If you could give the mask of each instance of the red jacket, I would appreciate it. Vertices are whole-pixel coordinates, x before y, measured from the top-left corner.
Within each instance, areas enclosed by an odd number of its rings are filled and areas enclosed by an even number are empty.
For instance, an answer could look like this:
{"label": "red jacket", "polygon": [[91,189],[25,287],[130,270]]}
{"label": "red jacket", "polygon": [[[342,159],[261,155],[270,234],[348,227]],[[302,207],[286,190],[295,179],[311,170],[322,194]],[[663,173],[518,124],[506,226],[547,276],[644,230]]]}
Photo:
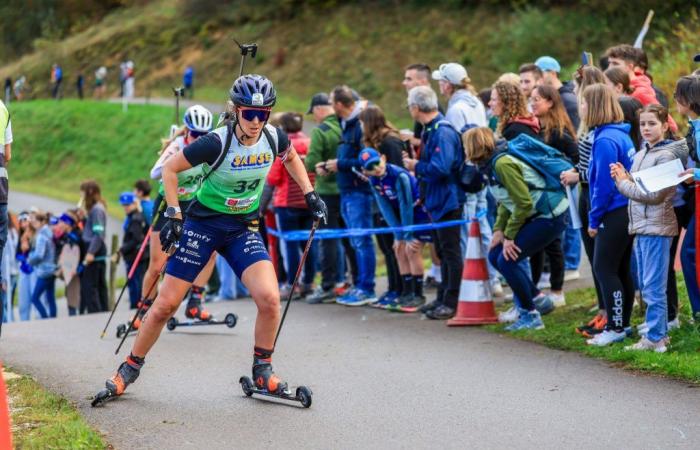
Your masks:
{"label": "red jacket", "polygon": [[[275,187],[273,198],[273,207],[286,207],[307,209],[307,207],[303,192],[296,182],[291,177],[285,168],[281,160],[278,158],[273,163],[267,177],[267,183]],[[311,139],[301,132],[287,134],[291,143],[299,156],[303,160],[307,154]],[[309,177],[313,186],[315,178],[313,173],[309,173]]]}
{"label": "red jacket", "polygon": [[[634,78],[630,80],[630,86],[635,89],[630,95],[637,100],[644,106],[651,104],[659,104],[656,94],[652,86],[651,81],[648,76],[640,72],[635,72]],[[669,127],[674,133],[678,131],[678,127],[671,115],[669,113],[668,120]]]}

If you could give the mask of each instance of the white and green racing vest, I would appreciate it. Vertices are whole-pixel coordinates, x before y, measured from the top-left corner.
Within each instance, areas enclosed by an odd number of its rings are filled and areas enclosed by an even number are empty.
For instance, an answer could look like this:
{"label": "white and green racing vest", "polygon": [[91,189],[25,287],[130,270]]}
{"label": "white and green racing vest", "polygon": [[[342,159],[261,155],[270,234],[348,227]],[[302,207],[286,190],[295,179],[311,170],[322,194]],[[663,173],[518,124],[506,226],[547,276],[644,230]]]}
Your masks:
{"label": "white and green racing vest", "polygon": [[[263,131],[256,145],[248,146],[242,145],[234,135],[230,141],[231,143],[227,150],[224,159],[214,171],[210,173],[211,166],[206,163],[202,164],[204,177],[201,187],[197,193],[197,199],[201,204],[210,209],[225,214],[249,214],[258,210],[261,196],[267,175],[275,158],[276,153],[271,145],[278,146],[278,136],[276,128],[269,124],[265,126],[274,143],[270,143]],[[227,140],[228,129],[225,125],[212,131],[219,135],[223,148]]]}
{"label": "white and green racing vest", "polygon": [[[178,173],[177,172],[178,184],[178,188],[177,192],[179,202],[187,202],[194,199],[199,188],[203,177],[202,166],[196,166]],[[178,136],[173,143],[178,146],[178,151],[182,151],[186,146],[183,136]],[[159,189],[159,194],[165,198],[164,186],[161,178]]]}

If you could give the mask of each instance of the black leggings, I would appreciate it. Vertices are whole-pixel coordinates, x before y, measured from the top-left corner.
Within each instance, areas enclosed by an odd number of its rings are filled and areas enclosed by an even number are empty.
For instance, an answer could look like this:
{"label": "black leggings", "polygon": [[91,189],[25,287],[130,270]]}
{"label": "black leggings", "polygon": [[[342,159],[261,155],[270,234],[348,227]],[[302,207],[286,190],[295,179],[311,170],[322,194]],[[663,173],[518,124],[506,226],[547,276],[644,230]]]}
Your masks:
{"label": "black leggings", "polygon": [[631,252],[633,239],[628,233],[628,217],[627,208],[622,207],[605,214],[594,241],[594,249],[593,272],[599,281],[602,292],[608,319],[606,328],[617,331],[621,331],[629,325],[634,299],[634,286],[630,271]]}
{"label": "black leggings", "polygon": [[[594,257],[594,239],[588,235],[588,213],[590,209],[590,201],[588,184],[582,183],[579,199],[579,213],[582,225],[580,231],[585,252],[592,268],[593,265]],[[598,309],[601,311],[606,310],[603,298],[601,287],[597,277],[593,270],[592,273],[598,304]]]}
{"label": "black leggings", "polygon": [[[433,240],[436,250],[441,261],[441,271],[442,281],[438,288],[436,301],[445,305],[456,309],[458,301],[461,282],[461,278],[464,261],[462,257],[460,244],[461,228],[458,226],[449,227],[432,230]],[[462,218],[462,214],[461,210],[455,210],[445,214],[438,222],[454,220],[458,220]]]}
{"label": "black leggings", "polygon": [[[397,260],[393,248],[394,238],[392,233],[386,233],[382,234],[377,234],[376,237],[380,249],[384,256],[387,270],[388,286],[388,290],[396,292],[400,294],[402,290],[402,280]],[[375,214],[374,219],[374,224],[378,227],[388,227],[388,224],[380,214]]]}
{"label": "black leggings", "polygon": [[562,291],[564,280],[564,257],[562,249],[561,238],[557,238],[541,250],[530,257],[532,279],[536,286],[543,272],[545,260],[544,256],[547,255],[549,259],[550,271],[550,282],[552,291]]}

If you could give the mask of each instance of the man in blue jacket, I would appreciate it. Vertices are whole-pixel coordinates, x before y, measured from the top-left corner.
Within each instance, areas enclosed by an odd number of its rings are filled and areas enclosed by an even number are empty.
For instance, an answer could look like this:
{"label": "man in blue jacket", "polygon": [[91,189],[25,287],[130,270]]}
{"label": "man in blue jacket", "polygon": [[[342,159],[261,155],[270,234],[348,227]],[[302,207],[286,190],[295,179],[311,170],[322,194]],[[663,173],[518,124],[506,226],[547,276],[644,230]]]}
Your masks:
{"label": "man in blue jacket", "polygon": [[[428,86],[417,86],[409,91],[408,105],[412,118],[425,126],[422,136],[422,149],[419,160],[404,158],[404,166],[409,170],[414,170],[421,184],[421,195],[431,221],[435,223],[462,219],[462,212],[464,201],[464,192],[457,186],[458,171],[464,159],[461,141],[459,134],[438,110],[437,94]],[[463,265],[460,246],[460,225],[434,230],[433,238],[441,263],[442,281],[438,289],[436,300],[420,309],[430,319],[445,320],[454,316],[457,305]]]}
{"label": "man in blue jacket", "polygon": [[[336,179],[340,193],[341,214],[348,228],[372,228],[372,219],[373,199],[369,185],[355,173],[361,171],[361,165],[358,159],[359,152],[363,148],[362,139],[362,130],[358,116],[368,103],[363,100],[357,100],[348,86],[338,86],[332,91],[331,100],[334,111],[339,118],[342,132],[341,139],[337,152],[337,159],[328,160],[325,167],[328,172],[337,172]],[[338,298],[337,303],[349,306],[360,306],[375,302],[375,268],[376,264],[375,251],[371,235],[350,238],[351,244],[355,251],[358,269],[357,283],[348,293]]]}

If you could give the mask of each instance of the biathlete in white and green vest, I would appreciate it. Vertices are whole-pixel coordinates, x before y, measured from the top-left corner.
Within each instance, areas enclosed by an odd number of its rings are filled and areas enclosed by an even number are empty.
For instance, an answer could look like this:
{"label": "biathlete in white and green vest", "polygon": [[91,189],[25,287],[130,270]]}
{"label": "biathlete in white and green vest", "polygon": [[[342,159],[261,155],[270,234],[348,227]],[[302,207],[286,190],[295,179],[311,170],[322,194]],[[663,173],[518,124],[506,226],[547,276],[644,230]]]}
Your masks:
{"label": "biathlete in white and green vest", "polygon": [[[166,321],[173,315],[193,281],[214,251],[223,256],[249,291],[258,309],[255,328],[253,379],[257,387],[277,394],[287,390],[287,384],[273,374],[271,362],[275,337],[280,321],[280,297],[276,274],[258,229],[259,202],[266,176],[275,158],[281,158],[287,170],[303,191],[310,210],[319,219],[325,220],[327,213],[326,206],[314,190],[303,163],[290,143],[285,133],[266,124],[276,100],[276,93],[272,83],[261,75],[244,75],[235,81],[230,91],[232,122],[204,136],[171,157],[163,167],[162,176],[168,208],[165,214],[167,220],[160,233],[161,245],[171,254],[162,286],[158,296],[146,315],[127,360],[121,364],[117,372],[106,384],[113,395],[121,395],[126,387],[137,378],[147,353],[155,343]],[[202,185],[188,211],[185,220],[178,204],[178,174],[197,166],[203,167]]]}
{"label": "biathlete in white and green vest", "polygon": [[[164,198],[165,190],[161,179],[163,167],[173,156],[181,152],[184,148],[212,130],[213,117],[211,112],[201,105],[194,105],[187,109],[183,117],[184,126],[174,134],[172,138],[166,141],[158,159],[151,170],[150,175],[153,180],[161,180],[159,188],[159,195],[155,203],[154,216],[152,220],[154,232],[159,232],[168,220],[164,215],[165,207],[159,207]],[[149,264],[142,283],[143,304],[139,308],[139,317],[134,321],[133,328],[139,329],[143,317],[157,295],[158,291],[155,281],[160,277],[160,271],[167,258],[167,254],[162,249],[158,233],[152,233],[150,238],[149,257]],[[213,316],[201,305],[205,286],[212,274],[216,258],[212,255],[209,261],[197,277],[192,286],[185,311],[187,318],[196,318],[202,320],[210,320]],[[202,179],[202,167],[193,167],[177,174],[178,183],[177,194],[179,205],[182,211],[186,210],[194,199]]]}

